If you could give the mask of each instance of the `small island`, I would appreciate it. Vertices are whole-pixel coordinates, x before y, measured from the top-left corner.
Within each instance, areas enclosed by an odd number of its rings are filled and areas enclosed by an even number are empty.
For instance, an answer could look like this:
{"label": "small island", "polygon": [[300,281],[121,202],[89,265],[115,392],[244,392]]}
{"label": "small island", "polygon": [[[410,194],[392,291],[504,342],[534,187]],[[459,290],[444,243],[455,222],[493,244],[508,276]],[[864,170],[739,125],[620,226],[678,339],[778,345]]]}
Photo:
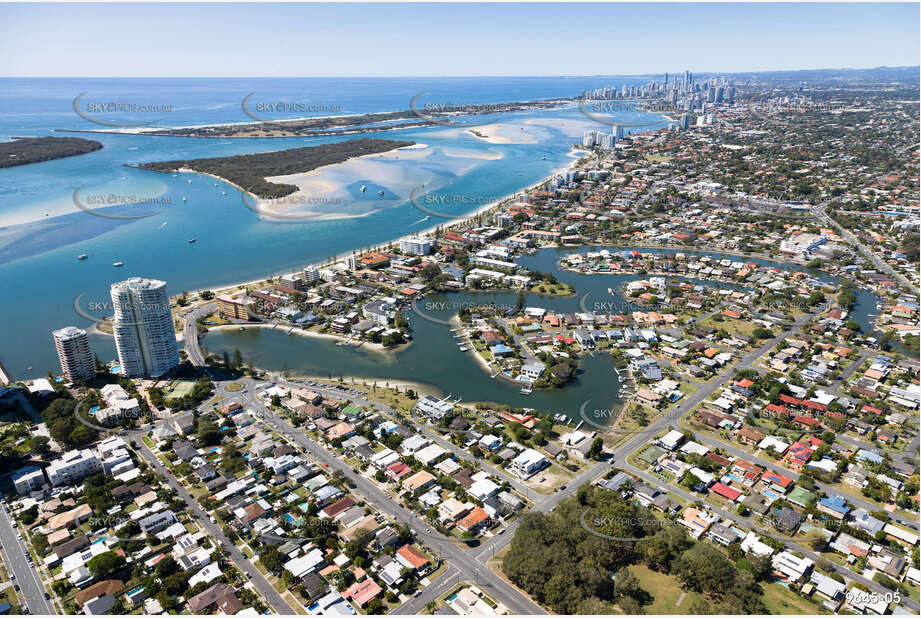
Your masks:
{"label": "small island", "polygon": [[362,138],[342,142],[262,153],[225,157],[145,163],[136,167],[164,173],[190,170],[222,178],[261,198],[276,199],[293,193],[299,189],[294,185],[269,182],[265,178],[307,172],[323,166],[341,163],[354,157],[381,153],[400,148],[415,145],[414,141],[402,141]]}
{"label": "small island", "polygon": [[59,159],[91,152],[104,148],[101,142],[76,138],[40,137],[42,138],[17,138],[9,142],[0,143],[0,168],[4,168]]}
{"label": "small island", "polygon": [[399,111],[292,119],[269,120],[251,123],[159,129],[143,129],[136,132],[148,135],[179,137],[224,138],[306,137],[376,132],[429,126],[439,124],[455,116],[482,113],[503,113],[533,109],[548,109],[564,104],[572,99],[554,99],[511,102],[482,105],[445,104]]}

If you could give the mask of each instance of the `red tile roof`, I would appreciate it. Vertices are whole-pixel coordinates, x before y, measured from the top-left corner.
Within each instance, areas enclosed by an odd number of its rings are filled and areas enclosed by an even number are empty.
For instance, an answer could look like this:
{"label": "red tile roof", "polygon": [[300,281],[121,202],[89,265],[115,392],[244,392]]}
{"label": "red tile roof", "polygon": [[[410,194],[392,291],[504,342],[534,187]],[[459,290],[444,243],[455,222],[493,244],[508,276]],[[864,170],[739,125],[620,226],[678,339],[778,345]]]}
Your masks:
{"label": "red tile roof", "polygon": [[711,491],[721,496],[734,501],[741,495],[741,492],[725,485],[720,482],[716,482],[711,488]]}

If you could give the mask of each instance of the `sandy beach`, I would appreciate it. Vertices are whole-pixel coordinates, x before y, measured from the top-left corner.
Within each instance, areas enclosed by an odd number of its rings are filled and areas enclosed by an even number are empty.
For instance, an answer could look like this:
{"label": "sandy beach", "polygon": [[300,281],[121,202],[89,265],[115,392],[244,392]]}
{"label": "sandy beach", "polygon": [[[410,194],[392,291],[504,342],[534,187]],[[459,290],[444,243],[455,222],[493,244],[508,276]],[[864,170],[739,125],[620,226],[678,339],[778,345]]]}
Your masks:
{"label": "sandy beach", "polygon": [[[431,156],[432,150],[427,144],[416,144],[385,152],[369,154],[351,158],[343,162],[322,166],[306,172],[265,178],[270,182],[298,186],[296,192],[277,199],[262,199],[247,193],[244,199],[249,207],[268,219],[289,219],[296,218],[326,220],[364,217],[384,209],[389,206],[376,204],[379,196],[372,192],[364,193],[359,200],[346,191],[346,178],[360,179],[386,186],[393,194],[408,195],[417,184],[405,178],[394,180],[392,161],[422,161]],[[342,212],[346,205],[350,208],[359,207],[359,212]]]}
{"label": "sandy beach", "polygon": [[491,124],[479,126],[466,130],[467,133],[481,140],[494,144],[536,144],[540,141],[534,136],[529,134],[521,127],[514,131],[516,127],[506,124]]}
{"label": "sandy beach", "polygon": [[[512,201],[519,195],[535,189],[539,187],[555,176],[563,173],[574,166],[581,156],[577,150],[571,149],[567,155],[573,159],[569,164],[562,166],[551,171],[546,177],[531,185],[502,197],[446,224],[442,222],[435,222],[429,227],[417,232],[415,231],[389,240],[340,253],[323,262],[313,263],[305,263],[304,267],[311,265],[318,267],[341,260],[354,253],[361,254],[385,246],[397,244],[402,239],[412,236],[429,234],[440,227],[446,231],[456,227],[460,227],[482,215]],[[207,287],[188,291],[188,294],[197,294],[205,290],[210,290],[216,294],[223,293],[249,286],[254,286],[265,283],[270,278],[293,270],[288,270],[270,274],[258,279],[238,282],[218,287]],[[177,298],[179,293],[172,297]]]}
{"label": "sandy beach", "polygon": [[[214,326],[209,328],[209,332],[212,331],[255,328],[262,328],[286,331],[290,334],[307,337],[331,340],[338,342],[344,342],[346,339],[336,335],[305,330],[292,325],[280,325],[265,323],[255,323],[251,324],[231,324]],[[369,349],[385,353],[390,353],[407,345],[411,345],[411,341],[394,348],[386,348],[381,344],[364,341],[360,347],[364,349]]]}

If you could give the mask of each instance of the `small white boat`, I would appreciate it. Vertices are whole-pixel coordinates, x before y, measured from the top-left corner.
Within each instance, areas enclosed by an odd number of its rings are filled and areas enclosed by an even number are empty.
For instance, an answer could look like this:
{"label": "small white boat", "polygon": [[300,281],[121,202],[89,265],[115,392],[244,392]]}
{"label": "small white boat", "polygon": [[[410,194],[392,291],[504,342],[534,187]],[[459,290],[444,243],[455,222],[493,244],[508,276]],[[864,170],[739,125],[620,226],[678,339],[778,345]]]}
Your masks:
{"label": "small white boat", "polygon": [[222,191],[222,195],[226,195],[226,191]]}
{"label": "small white boat", "polygon": [[191,244],[196,242],[197,239],[196,238],[192,238],[187,241]]}
{"label": "small white boat", "polygon": [[182,198],[183,203],[184,202],[188,201],[187,200],[187,199],[184,195]]}
{"label": "small white boat", "polygon": [[384,195],[384,191],[383,190],[379,190],[378,193],[379,196],[383,196]]}
{"label": "small white boat", "polygon": [[188,179],[187,182],[190,183],[193,181],[190,179]]}
{"label": "small white boat", "polygon": [[360,188],[361,193],[362,192],[365,192],[367,188],[367,186],[366,185],[362,185]]}
{"label": "small white boat", "polygon": [[124,263],[120,261],[117,261],[112,264],[114,268],[115,267],[121,267],[125,264]]}
{"label": "small white boat", "polygon": [[83,261],[81,260],[85,260],[88,258],[88,254],[84,254],[77,255],[77,259]]}
{"label": "small white boat", "polygon": [[420,221],[426,221],[430,220],[430,216],[427,216],[425,217]]}

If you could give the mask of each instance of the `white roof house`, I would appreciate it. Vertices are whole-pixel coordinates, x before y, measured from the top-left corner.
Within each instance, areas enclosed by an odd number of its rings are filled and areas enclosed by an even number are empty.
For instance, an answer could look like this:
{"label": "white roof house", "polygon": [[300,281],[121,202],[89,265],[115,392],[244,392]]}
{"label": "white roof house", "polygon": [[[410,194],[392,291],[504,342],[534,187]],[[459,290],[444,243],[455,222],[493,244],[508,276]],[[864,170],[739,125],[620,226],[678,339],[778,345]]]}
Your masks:
{"label": "white roof house", "polygon": [[780,438],[775,436],[766,436],[758,445],[758,449],[765,450],[772,447],[776,453],[781,454],[785,452],[789,448],[789,444],[785,442]]}
{"label": "white roof house", "polygon": [[684,435],[680,432],[676,430],[671,430],[659,439],[659,443],[668,450],[675,450],[680,444],[684,438]]}
{"label": "white roof house", "polygon": [[473,497],[479,500],[483,501],[496,494],[500,489],[498,485],[489,479],[484,478],[474,482],[468,490],[468,493]]}
{"label": "white roof house", "polygon": [[803,578],[807,572],[813,565],[813,561],[808,558],[800,558],[785,550],[774,556],[772,562],[773,568],[781,573],[792,582],[796,582]]}
{"label": "white roof house", "polygon": [[749,531],[741,543],[740,548],[746,553],[753,553],[757,555],[771,555],[775,552],[771,547],[760,541],[759,537],[754,532]]}
{"label": "white roof house", "polygon": [[323,552],[315,548],[304,555],[293,559],[284,564],[284,569],[289,571],[297,578],[301,578],[315,570],[324,563]]}

